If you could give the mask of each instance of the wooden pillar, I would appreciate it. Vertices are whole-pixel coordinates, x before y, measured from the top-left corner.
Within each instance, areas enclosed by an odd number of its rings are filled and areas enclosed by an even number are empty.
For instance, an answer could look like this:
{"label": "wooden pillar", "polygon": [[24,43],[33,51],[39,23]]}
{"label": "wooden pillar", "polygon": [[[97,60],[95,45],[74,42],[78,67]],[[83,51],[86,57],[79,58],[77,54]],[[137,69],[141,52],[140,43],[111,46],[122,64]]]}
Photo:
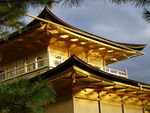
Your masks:
{"label": "wooden pillar", "polygon": [[38,67],[38,59],[36,57],[35,62],[35,69],[39,68]]}
{"label": "wooden pillar", "polygon": [[122,105],[121,103],[122,113],[126,113],[124,111],[124,102],[123,97],[121,97],[121,101]]}
{"label": "wooden pillar", "polygon": [[142,112],[145,113],[145,110],[143,106],[142,108]]}
{"label": "wooden pillar", "polygon": [[103,67],[107,66],[106,65],[105,59],[105,55],[102,55],[102,61],[103,59],[102,63],[103,61]]}
{"label": "wooden pillar", "polygon": [[90,49],[85,49],[86,58],[87,64],[89,61],[88,62],[89,53]]}
{"label": "wooden pillar", "polygon": [[101,111],[101,106],[100,95],[98,91],[98,107],[99,113],[103,113]]}
{"label": "wooden pillar", "polygon": [[25,62],[24,66],[25,64],[25,74],[28,70],[27,69],[27,63]]}
{"label": "wooden pillar", "polygon": [[145,113],[144,102],[142,99],[142,112]]}
{"label": "wooden pillar", "polygon": [[99,113],[101,113],[101,103],[99,99],[98,101],[98,105]]}
{"label": "wooden pillar", "polygon": [[122,108],[122,113],[124,113],[124,104],[122,102],[121,106]]}

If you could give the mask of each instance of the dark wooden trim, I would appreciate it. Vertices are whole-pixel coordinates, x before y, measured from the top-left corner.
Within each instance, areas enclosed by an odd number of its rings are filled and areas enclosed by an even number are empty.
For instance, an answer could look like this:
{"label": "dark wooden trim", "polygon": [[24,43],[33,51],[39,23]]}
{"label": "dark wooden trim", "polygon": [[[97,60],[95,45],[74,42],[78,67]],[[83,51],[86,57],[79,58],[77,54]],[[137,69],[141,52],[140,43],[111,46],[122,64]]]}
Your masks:
{"label": "dark wooden trim", "polygon": [[121,104],[122,112],[122,113],[126,113],[124,111],[124,104]]}
{"label": "dark wooden trim", "polygon": [[98,102],[98,107],[99,113],[102,113],[101,108],[101,103],[99,99]]}
{"label": "dark wooden trim", "polygon": [[142,111],[144,113],[145,113],[145,110],[143,106]]}

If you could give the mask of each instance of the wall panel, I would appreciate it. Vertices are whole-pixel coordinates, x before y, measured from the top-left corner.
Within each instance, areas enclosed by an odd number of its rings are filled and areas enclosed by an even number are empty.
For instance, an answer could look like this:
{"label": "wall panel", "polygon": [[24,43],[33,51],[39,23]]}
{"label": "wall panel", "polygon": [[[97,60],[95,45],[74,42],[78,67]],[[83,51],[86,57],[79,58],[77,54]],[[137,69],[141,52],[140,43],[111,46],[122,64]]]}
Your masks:
{"label": "wall panel", "polygon": [[94,101],[90,100],[80,99],[74,98],[74,113],[99,113],[98,106],[98,101]]}
{"label": "wall panel", "polygon": [[[101,113],[122,113],[122,109],[121,105],[112,104],[108,103],[105,103],[101,102]],[[132,113],[132,112],[131,111],[131,113]]]}
{"label": "wall panel", "polygon": [[124,106],[124,110],[125,112],[123,113],[143,113],[143,112],[142,108],[138,108],[125,105]]}

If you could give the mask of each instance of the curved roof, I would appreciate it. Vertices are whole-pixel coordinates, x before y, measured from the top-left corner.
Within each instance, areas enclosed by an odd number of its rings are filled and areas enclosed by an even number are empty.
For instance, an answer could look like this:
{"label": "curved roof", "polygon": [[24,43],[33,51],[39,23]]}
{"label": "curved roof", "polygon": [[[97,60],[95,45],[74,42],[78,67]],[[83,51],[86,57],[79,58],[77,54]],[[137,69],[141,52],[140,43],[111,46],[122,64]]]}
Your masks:
{"label": "curved roof", "polygon": [[[105,38],[103,38],[93,34],[87,32],[79,29],[68,24],[60,19],[51,12],[48,8],[44,8],[44,10],[37,16],[40,18],[41,18],[45,19],[50,20],[55,23],[68,27],[74,29],[78,31],[84,32],[84,33],[92,35],[99,38],[100,39],[101,39],[111,42],[124,46],[125,46],[132,49],[140,51],[144,49],[146,46],[146,44],[132,44],[126,43],[116,42],[109,40]],[[41,22],[40,20],[34,19],[34,20],[26,26],[31,27],[35,25],[36,25],[36,24]],[[93,38],[91,37],[87,36],[90,38]],[[78,34],[80,34],[79,32]],[[81,35],[83,35],[82,33]],[[97,41],[99,41],[98,39]],[[101,41],[102,43],[102,40]]]}
{"label": "curved roof", "polygon": [[[45,8],[44,8],[42,12],[38,15],[38,17],[43,19],[50,20],[55,23],[62,25],[69,28],[73,29],[77,31],[81,31],[79,32],[77,32],[73,31],[76,33],[80,35],[85,36],[89,38],[93,39],[97,41],[103,42],[110,45],[120,48],[125,49],[126,47],[131,49],[139,51],[143,50],[146,46],[146,44],[134,44],[122,43],[109,40],[105,38],[101,37],[98,36],[87,32],[74,27],[66,23],[53,14],[47,7]],[[2,44],[15,38],[20,36],[20,35],[29,31],[30,31],[30,29],[41,22],[40,20],[36,19],[35,19],[27,25],[25,26],[27,27],[23,28],[22,33],[20,33],[17,31],[9,35],[9,40],[2,39],[0,40],[0,44]],[[88,35],[93,35],[91,36],[97,37],[95,38],[88,36]],[[84,33],[84,34],[81,34],[81,32]],[[89,34],[87,35],[85,34],[87,34]]]}

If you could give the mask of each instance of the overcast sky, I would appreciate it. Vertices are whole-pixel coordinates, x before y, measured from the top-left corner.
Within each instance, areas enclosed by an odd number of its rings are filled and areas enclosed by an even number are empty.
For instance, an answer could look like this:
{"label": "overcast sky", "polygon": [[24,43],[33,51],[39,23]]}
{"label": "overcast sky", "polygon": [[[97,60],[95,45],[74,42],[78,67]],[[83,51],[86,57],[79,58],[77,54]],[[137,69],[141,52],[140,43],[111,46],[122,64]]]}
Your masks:
{"label": "overcast sky", "polygon": [[[150,45],[150,24],[146,23],[142,18],[142,9],[136,8],[132,6],[124,5],[117,5],[108,3],[100,2],[94,0],[90,0],[96,2],[85,2],[82,6],[78,7],[70,8],[64,8],[57,6],[56,6],[52,8],[52,12],[57,16],[69,24],[81,29],[100,36],[114,41],[121,42],[129,43],[146,44]],[[129,73],[129,78],[143,82],[148,83],[150,83],[150,47],[148,46],[142,51],[146,54],[145,55],[135,58],[118,63],[114,64],[115,65],[109,66],[118,69],[123,69],[127,68]],[[38,15],[37,10],[33,9],[28,12],[36,16]]]}

